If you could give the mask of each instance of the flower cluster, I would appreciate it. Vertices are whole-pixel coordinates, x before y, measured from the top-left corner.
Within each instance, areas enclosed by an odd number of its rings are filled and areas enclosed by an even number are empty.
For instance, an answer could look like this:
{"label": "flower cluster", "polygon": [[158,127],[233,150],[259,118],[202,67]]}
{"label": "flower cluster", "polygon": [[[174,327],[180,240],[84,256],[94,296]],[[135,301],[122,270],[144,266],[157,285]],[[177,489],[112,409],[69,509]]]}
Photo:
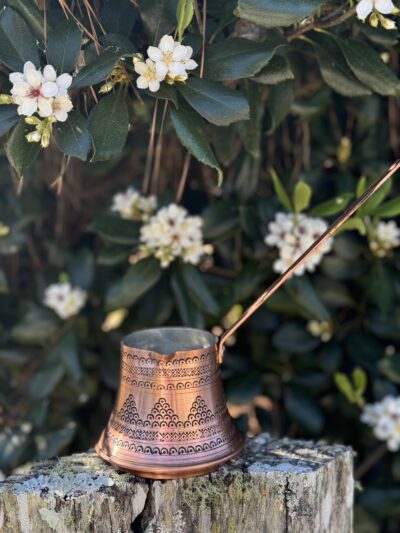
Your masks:
{"label": "flower cluster", "polygon": [[55,311],[58,316],[63,319],[67,319],[77,314],[85,304],[87,299],[87,292],[78,287],[72,287],[69,282],[60,282],[49,286],[46,288],[43,301],[45,305]]}
{"label": "flower cluster", "polygon": [[373,27],[377,27],[380,23],[383,28],[391,30],[396,28],[396,23],[391,19],[384,16],[390,14],[395,14],[399,11],[397,9],[391,0],[360,0],[356,7],[357,17],[364,22],[369,16],[369,22]]}
{"label": "flower cluster", "polygon": [[140,195],[134,188],[130,187],[124,193],[118,193],[114,195],[111,210],[119,213],[122,218],[126,219],[147,221],[157,208],[157,201],[156,197],[152,195],[147,197]]}
{"label": "flower cluster", "polygon": [[144,61],[136,59],[134,66],[136,72],[139,76],[136,83],[138,88],[143,89],[148,89],[152,92],[157,92],[160,88],[160,82],[165,81],[169,84],[173,84],[176,81],[185,81],[188,76],[187,72],[196,68],[197,64],[192,58],[193,50],[190,46],[186,46],[181,44],[168,35],[164,35],[159,42],[158,47],[150,46],[147,50],[148,58]]}
{"label": "flower cluster", "polygon": [[35,130],[27,135],[27,141],[32,142],[41,142],[43,147],[49,146],[53,122],[65,122],[73,106],[67,91],[72,82],[72,78],[67,72],[58,76],[53,66],[47,64],[42,71],[37,69],[33,63],[29,61],[24,64],[23,72],[13,72],[8,76],[12,84],[11,95],[1,95],[0,104],[16,104],[18,114],[26,117],[25,121],[29,124],[35,126]]}
{"label": "flower cluster", "polygon": [[333,325],[332,321],[324,321],[310,320],[307,324],[307,329],[310,334],[315,337],[319,337],[322,342],[328,342],[332,339],[333,333]]}
{"label": "flower cluster", "polygon": [[372,231],[369,237],[369,246],[374,255],[378,257],[384,257],[390,254],[390,251],[394,248],[400,246],[400,229],[395,222],[394,220],[386,222],[380,221]]}
{"label": "flower cluster", "polygon": [[387,396],[382,400],[374,404],[366,405],[361,416],[361,421],[373,428],[373,432],[376,438],[387,442],[387,446],[390,451],[398,451],[400,448],[400,397]]}
{"label": "flower cluster", "polygon": [[189,216],[186,209],[175,204],[171,204],[167,207],[161,208],[148,222],[141,227],[140,238],[141,244],[139,252],[142,257],[153,256],[159,260],[162,267],[167,268],[175,259],[180,258],[186,263],[190,263],[195,265],[199,263],[204,252],[202,229],[202,219],[198,216]]}
{"label": "flower cluster", "polygon": [[[313,217],[309,217],[303,214],[288,214],[281,212],[276,214],[274,221],[270,223],[268,227],[269,231],[265,238],[266,245],[273,246],[279,248],[279,258],[274,262],[273,267],[275,272],[282,273],[309,248],[309,246],[325,232],[328,226],[325,221],[320,218]],[[317,249],[310,258],[296,269],[295,275],[299,276],[304,274],[306,271],[313,272],[322,259],[322,256],[330,251],[332,247],[332,239],[329,239]]]}

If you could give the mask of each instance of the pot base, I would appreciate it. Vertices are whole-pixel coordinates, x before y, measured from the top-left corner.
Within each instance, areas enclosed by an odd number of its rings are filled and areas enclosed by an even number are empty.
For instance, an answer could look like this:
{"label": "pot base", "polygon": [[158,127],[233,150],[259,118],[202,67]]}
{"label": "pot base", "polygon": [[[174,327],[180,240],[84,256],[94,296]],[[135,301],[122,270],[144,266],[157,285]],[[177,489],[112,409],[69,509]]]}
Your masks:
{"label": "pot base", "polygon": [[102,449],[104,436],[103,434],[95,447],[96,454],[111,465],[119,469],[147,479],[167,480],[172,479],[184,479],[204,475],[215,471],[221,466],[238,455],[243,449],[245,442],[244,435],[238,432],[237,437],[230,448],[224,456],[215,460],[199,464],[195,464],[183,466],[173,466],[169,467],[164,464],[162,465],[153,463],[153,465],[136,463],[128,459],[114,455],[110,455]]}

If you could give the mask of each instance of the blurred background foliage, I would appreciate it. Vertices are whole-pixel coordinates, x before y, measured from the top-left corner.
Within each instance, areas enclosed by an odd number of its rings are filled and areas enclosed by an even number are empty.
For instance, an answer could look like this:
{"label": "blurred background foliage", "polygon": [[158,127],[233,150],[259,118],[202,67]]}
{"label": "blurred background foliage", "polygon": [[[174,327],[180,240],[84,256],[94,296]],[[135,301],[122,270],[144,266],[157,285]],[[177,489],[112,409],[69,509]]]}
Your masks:
{"label": "blurred background foliage", "polygon": [[[208,94],[198,102],[175,85],[157,93],[137,92],[133,82],[124,87],[126,131],[110,131],[93,163],[83,161],[115,108],[105,106],[89,137],[71,145],[55,137],[36,159],[28,143],[16,145],[4,135],[0,159],[0,220],[9,230],[0,235],[0,468],[6,473],[24,462],[87,449],[93,446],[112,409],[119,373],[119,341],[124,334],[140,328],[186,324],[220,333],[276,278],[272,265],[278,254],[263,241],[271,221],[283,208],[276,193],[281,186],[291,196],[300,180],[306,182],[314,192],[306,212],[331,220],[369,181],[377,177],[399,153],[398,66],[398,31],[375,28],[356,19],[351,2],[271,2],[201,1],[183,40],[194,48],[196,61],[201,64],[202,20],[206,20],[204,82],[239,90],[250,106],[249,120],[243,120],[243,102],[220,117]],[[356,231],[341,232],[315,272],[294,278],[237,332],[225,355],[223,375],[228,403],[241,428],[252,434],[267,430],[275,437],[310,438],[349,444],[356,450],[356,475],[361,479],[357,493],[356,530],[369,533],[398,531],[400,508],[400,454],[387,452],[360,419],[360,405],[397,394],[400,383],[400,251],[380,259],[370,251],[365,225],[372,220],[391,219],[400,213],[397,180],[353,221]],[[107,0],[87,2],[0,0],[1,14],[21,18],[40,44],[45,4],[48,21],[61,22],[66,12],[92,35],[100,35],[100,56],[107,53],[107,42],[124,49],[125,61],[177,27],[174,0],[151,1]],[[204,220],[204,241],[212,252],[198,268],[177,262],[162,270],[154,258],[135,262],[140,224],[110,211],[113,195],[131,186],[141,191],[146,175],[145,192],[155,194],[161,207],[176,200]],[[60,274],[89,293],[87,304],[78,315],[63,321],[42,303],[46,287],[60,280]],[[122,53],[120,49],[99,77],[88,78],[88,87],[71,94],[83,121],[105,99],[122,93],[118,83],[106,97],[99,92]],[[86,64],[96,57],[96,42],[83,30]],[[2,66],[0,76],[2,92],[8,92],[8,69]],[[154,133],[153,166],[148,170],[150,131]],[[1,106],[0,124],[14,125]],[[215,167],[225,176],[219,188]],[[165,97],[173,113],[166,113]],[[232,36],[244,42],[228,42]]]}

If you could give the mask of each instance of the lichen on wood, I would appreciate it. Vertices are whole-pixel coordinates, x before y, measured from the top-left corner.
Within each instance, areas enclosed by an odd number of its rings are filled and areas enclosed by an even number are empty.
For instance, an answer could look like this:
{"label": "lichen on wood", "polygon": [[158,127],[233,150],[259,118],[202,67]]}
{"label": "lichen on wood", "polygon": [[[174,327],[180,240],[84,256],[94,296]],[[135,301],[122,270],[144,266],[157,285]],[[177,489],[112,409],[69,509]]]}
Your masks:
{"label": "lichen on wood", "polygon": [[0,484],[0,531],[6,533],[50,533],[56,531],[62,533],[142,533],[240,533],[248,531],[272,533],[350,533],[352,529],[353,486],[352,453],[349,448],[302,441],[274,440],[264,434],[249,440],[243,453],[212,474],[184,480],[157,481],[145,480],[116,470],[91,453],[74,455],[31,465],[25,472],[9,477]]}

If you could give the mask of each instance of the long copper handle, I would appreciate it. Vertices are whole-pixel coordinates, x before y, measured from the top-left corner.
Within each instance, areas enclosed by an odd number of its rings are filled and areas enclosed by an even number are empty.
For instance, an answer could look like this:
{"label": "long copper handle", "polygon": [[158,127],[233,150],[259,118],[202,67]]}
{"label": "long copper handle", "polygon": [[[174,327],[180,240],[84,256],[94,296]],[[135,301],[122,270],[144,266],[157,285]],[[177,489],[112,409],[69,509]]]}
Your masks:
{"label": "long copper handle", "polygon": [[222,362],[224,344],[229,337],[271,296],[280,288],[283,283],[291,277],[295,270],[309,258],[318,248],[322,244],[336,232],[357,210],[362,205],[400,168],[400,159],[393,163],[386,173],[367,189],[351,206],[347,208],[317,240],[282,274],[278,277],[258,299],[244,311],[240,318],[228,329],[221,335],[217,344],[218,356],[218,362]]}

